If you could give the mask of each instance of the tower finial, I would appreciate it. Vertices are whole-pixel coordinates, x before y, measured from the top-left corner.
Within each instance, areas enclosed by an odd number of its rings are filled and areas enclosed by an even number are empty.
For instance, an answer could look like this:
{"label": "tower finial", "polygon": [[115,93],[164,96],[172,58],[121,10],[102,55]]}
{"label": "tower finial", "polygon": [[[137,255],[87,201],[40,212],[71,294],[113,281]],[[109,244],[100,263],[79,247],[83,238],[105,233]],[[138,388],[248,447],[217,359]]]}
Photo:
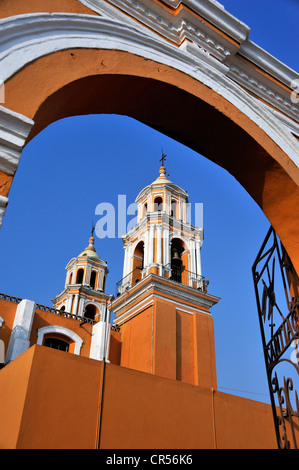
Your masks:
{"label": "tower finial", "polygon": [[164,166],[164,162],[166,159],[166,154],[163,153],[163,147],[162,150],[162,158],[158,161],[162,162],[162,166]]}
{"label": "tower finial", "polygon": [[95,226],[92,220],[91,236],[89,239],[89,243],[88,247],[84,248],[87,250],[87,249],[92,251],[96,251],[94,247],[94,236]]}
{"label": "tower finial", "polygon": [[92,220],[91,236],[93,237],[94,236],[95,226]]}

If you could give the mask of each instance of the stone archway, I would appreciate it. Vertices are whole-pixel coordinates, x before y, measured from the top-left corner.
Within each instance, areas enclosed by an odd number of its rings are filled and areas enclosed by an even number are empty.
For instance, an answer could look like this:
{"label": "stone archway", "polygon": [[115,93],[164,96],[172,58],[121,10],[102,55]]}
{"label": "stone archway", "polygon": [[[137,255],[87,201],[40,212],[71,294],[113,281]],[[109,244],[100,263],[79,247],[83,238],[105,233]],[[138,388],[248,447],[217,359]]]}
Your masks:
{"label": "stone archway", "polygon": [[[2,195],[0,203],[4,212],[10,185],[24,144],[49,124],[64,117],[82,114],[113,113],[128,115],[162,132],[195,150],[223,167],[234,176],[258,204],[273,226],[287,250],[295,267],[299,271],[298,227],[299,217],[297,209],[299,201],[298,142],[294,135],[296,125],[294,105],[290,107],[290,114],[286,120],[270,105],[227,76],[227,66],[221,58],[221,48],[214,46],[218,53],[204,55],[194,52],[186,37],[179,48],[150,32],[147,36],[135,21],[134,26],[121,23],[117,14],[113,19],[95,15],[95,6],[90,15],[82,14],[82,5],[80,13],[43,13],[22,15],[3,20],[7,34],[3,41],[5,52],[0,56],[5,68],[5,105],[1,109],[1,120],[5,135],[3,139],[1,167]],[[237,47],[231,37],[229,48]],[[81,3],[70,1],[66,5],[75,5]]]}

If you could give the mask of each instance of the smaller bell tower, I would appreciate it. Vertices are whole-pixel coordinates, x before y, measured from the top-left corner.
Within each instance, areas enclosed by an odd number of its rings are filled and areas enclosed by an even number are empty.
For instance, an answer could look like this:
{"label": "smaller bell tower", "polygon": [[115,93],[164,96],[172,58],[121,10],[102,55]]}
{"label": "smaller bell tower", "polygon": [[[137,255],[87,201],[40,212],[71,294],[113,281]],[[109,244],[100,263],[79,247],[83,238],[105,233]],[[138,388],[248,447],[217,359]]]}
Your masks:
{"label": "smaller bell tower", "polygon": [[136,198],[138,209],[137,224],[123,237],[124,247],[124,261],[123,278],[118,284],[118,294],[111,304],[111,309],[116,316],[114,323],[119,329],[121,340],[121,354],[120,365],[126,367],[197,385],[216,389],[216,372],[213,319],[209,309],[219,301],[219,298],[207,292],[208,283],[202,275],[201,264],[201,250],[203,238],[203,228],[192,226],[187,220],[188,194],[181,188],[166,177],[166,167],[161,166],[157,179],[143,189]]}
{"label": "smaller bell tower", "polygon": [[99,256],[96,252],[94,245],[94,237],[90,236],[88,245],[77,257],[70,260],[66,267],[66,277],[65,286],[62,292],[52,299],[54,308],[70,313],[77,316],[93,319],[100,321],[104,317],[106,304],[111,297],[111,295],[105,293],[105,289],[106,279],[108,272],[107,264]]}

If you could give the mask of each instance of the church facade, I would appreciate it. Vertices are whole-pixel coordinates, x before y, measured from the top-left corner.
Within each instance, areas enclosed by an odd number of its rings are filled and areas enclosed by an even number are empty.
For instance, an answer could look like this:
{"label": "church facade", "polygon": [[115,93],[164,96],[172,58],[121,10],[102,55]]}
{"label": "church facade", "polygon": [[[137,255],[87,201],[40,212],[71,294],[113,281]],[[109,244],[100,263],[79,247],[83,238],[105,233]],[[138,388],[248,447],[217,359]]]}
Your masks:
{"label": "church facade", "polygon": [[158,177],[138,194],[136,201],[138,208],[137,224],[123,237],[124,249],[123,274],[116,296],[105,292],[108,267],[95,250],[93,235],[84,250],[67,263],[65,287],[53,299],[53,308],[40,305],[31,300],[14,298],[1,293],[0,306],[0,336],[2,347],[0,379],[1,416],[0,448],[69,448],[140,449],[257,448],[276,448],[276,442],[271,409],[269,405],[223,393],[217,390],[217,381],[212,307],[221,300],[208,290],[208,282],[202,274],[201,259],[203,228],[192,226],[187,219],[188,193],[166,177],[166,168],[161,166]]}

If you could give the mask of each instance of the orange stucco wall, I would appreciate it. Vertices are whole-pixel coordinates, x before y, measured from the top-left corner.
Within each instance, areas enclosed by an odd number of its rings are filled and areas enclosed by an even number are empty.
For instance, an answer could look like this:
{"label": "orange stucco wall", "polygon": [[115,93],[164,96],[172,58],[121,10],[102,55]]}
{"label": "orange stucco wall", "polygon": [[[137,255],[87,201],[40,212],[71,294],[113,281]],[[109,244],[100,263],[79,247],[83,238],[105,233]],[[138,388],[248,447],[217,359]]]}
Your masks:
{"label": "orange stucco wall", "polygon": [[142,311],[142,313],[136,316],[122,326],[121,336],[122,340],[121,359],[120,365],[134,369],[150,373],[152,372],[152,336],[153,314],[153,307],[148,307]]}
{"label": "orange stucco wall", "polygon": [[102,363],[44,347],[40,346],[34,346],[1,370],[0,385],[0,394],[2,406],[1,411],[0,448],[94,448],[97,434],[98,413],[101,396]]}
{"label": "orange stucco wall", "polygon": [[[244,448],[276,448],[276,442],[271,409],[269,405],[213,391],[209,388],[200,387],[181,383],[176,381],[110,365],[107,369],[105,380],[106,388],[104,399],[105,403],[102,422],[103,426],[101,437],[102,448],[109,448],[188,449],[210,449],[221,448],[225,449]],[[119,417],[117,421],[112,419],[113,412]]]}
{"label": "orange stucco wall", "polygon": [[[229,395],[204,387],[200,387],[106,363],[103,401],[102,392],[103,363],[41,346],[34,346],[0,371],[0,448],[36,449],[41,448],[95,449],[100,435],[100,447],[104,449],[163,449],[264,448],[276,448],[276,444],[270,405]],[[99,422],[103,425],[99,434]],[[100,420],[101,404],[103,412]]]}

